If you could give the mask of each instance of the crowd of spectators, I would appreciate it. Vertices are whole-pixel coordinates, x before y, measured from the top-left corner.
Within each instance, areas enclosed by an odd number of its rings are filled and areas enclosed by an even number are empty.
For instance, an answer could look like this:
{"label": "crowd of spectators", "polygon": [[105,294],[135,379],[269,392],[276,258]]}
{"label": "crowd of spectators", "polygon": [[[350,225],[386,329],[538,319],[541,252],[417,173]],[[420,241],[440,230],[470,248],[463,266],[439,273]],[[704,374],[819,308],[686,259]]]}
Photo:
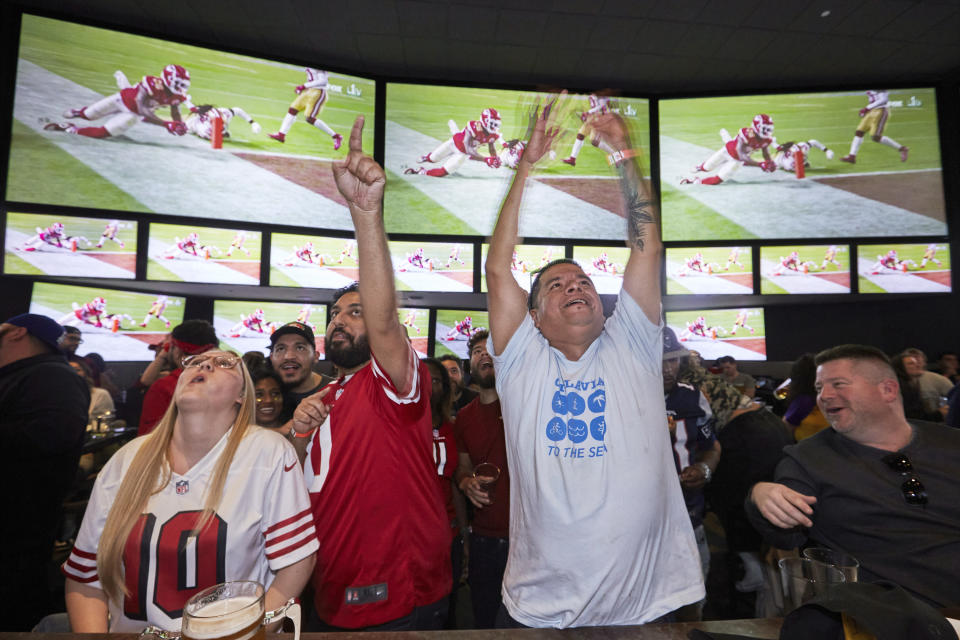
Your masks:
{"label": "crowd of spectators", "polygon": [[[349,206],[358,241],[360,281],[335,292],[322,348],[337,377],[320,373],[317,339],[311,326],[296,321],[277,328],[264,346],[270,355],[223,352],[208,321],[189,318],[166,335],[134,386],[121,391],[98,355],[76,356],[83,335],[36,314],[21,314],[0,324],[0,445],[11,451],[19,490],[5,492],[3,526],[0,560],[22,579],[2,581],[4,624],[8,630],[137,631],[147,623],[176,630],[183,602],[212,581],[251,579],[264,583],[268,610],[300,595],[307,630],[424,630],[454,628],[599,626],[700,619],[709,603],[719,543],[734,568],[720,588],[756,597],[756,615],[770,615],[771,561],[814,544],[857,556],[863,581],[893,581],[918,599],[939,608],[960,605],[960,504],[957,500],[960,436],[955,419],[957,358],[944,352],[934,374],[919,349],[907,349],[891,358],[871,346],[843,345],[798,357],[791,367],[786,398],[780,403],[759,399],[759,383],[727,355],[708,368],[662,324],[659,288],[660,245],[649,199],[622,120],[608,113],[591,122],[622,158],[616,163],[628,212],[628,260],[615,312],[608,318],[590,279],[573,260],[555,260],[536,273],[528,296],[509,271],[526,179],[555,137],[550,104],[531,119],[531,137],[503,206],[487,259],[491,328],[468,339],[468,370],[457,356],[420,360],[400,323],[381,207],[385,173],[360,147],[363,119],[357,118],[345,161],[334,163],[335,182]],[[67,614],[39,619],[54,608],[46,577],[65,499],[78,476],[86,426],[121,412],[139,434],[100,467],[64,568]],[[455,606],[463,583],[469,584],[470,607]],[[183,544],[195,550],[195,562],[182,562]]]}

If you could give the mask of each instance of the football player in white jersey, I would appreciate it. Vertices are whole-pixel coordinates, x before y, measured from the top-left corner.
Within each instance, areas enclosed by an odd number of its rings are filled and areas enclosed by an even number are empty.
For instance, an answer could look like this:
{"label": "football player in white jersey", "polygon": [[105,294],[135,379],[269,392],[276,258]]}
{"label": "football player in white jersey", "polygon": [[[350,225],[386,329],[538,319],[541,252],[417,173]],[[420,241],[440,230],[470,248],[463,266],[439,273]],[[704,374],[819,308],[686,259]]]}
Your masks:
{"label": "football player in white jersey", "polygon": [[[427,154],[420,157],[419,161],[425,163],[443,163],[441,167],[429,169],[422,167],[404,169],[405,175],[425,175],[435,177],[444,177],[455,173],[467,159],[483,162],[492,169],[498,169],[502,164],[501,158],[497,153],[495,143],[499,140],[502,123],[498,110],[492,108],[483,109],[479,120],[470,120],[462,130],[458,130],[452,120],[447,123],[453,136]],[[480,146],[487,145],[488,155],[483,155],[479,152]]]}
{"label": "football player in white jersey", "polygon": [[189,133],[208,141],[212,138],[215,118],[219,117],[222,123],[222,136],[224,140],[230,137],[229,125],[234,116],[239,117],[247,121],[253,133],[257,134],[261,132],[262,128],[246,111],[239,107],[226,108],[214,106],[210,104],[194,105],[188,96],[185,106],[189,109],[189,113],[186,117],[185,122]]}
{"label": "football player in white jersey", "polygon": [[[704,177],[682,178],[680,185],[691,184],[718,185],[728,180],[742,166],[752,166],[761,168],[765,172],[773,172],[777,168],[770,155],[769,148],[774,141],[773,135],[774,129],[773,119],[768,114],[756,114],[750,126],[741,128],[735,137],[731,137],[725,128],[720,130],[720,136],[725,144],[705,161],[694,168],[695,172],[717,172],[713,176]],[[750,155],[759,150],[763,157],[762,161],[754,160]]]}
{"label": "football player in white jersey", "polygon": [[796,172],[796,154],[800,153],[803,166],[810,167],[809,156],[811,148],[816,148],[823,151],[828,160],[834,158],[834,152],[828,148],[816,139],[809,139],[811,140],[795,142],[791,141],[778,145],[775,139],[773,145],[776,149],[776,153],[774,157],[774,161],[779,168],[785,171],[792,172]]}
{"label": "football player in white jersey", "polygon": [[924,268],[930,260],[938,266],[942,266],[943,262],[935,257],[939,247],[936,243],[931,243],[926,248],[920,264],[918,268]]}
{"label": "football player in white jersey", "polygon": [[889,98],[889,92],[882,90],[868,90],[866,94],[868,99],[867,105],[860,109],[859,114],[860,120],[852,140],[849,154],[839,160],[855,165],[857,155],[862,144],[864,135],[869,132],[873,141],[892,148],[899,151],[901,162],[906,162],[908,158],[909,148],[884,135],[885,127],[890,115]]}
{"label": "football player in white jersey", "polygon": [[342,135],[336,132],[326,123],[318,117],[322,110],[328,98],[329,77],[327,72],[319,69],[311,68],[305,68],[306,79],[304,83],[295,87],[295,91],[298,96],[291,104],[287,113],[284,117],[278,132],[269,134],[269,137],[283,144],[289,132],[301,111],[305,113],[306,122],[331,136],[334,151],[339,150],[343,140]]}
{"label": "football player in white jersey", "polygon": [[254,386],[241,359],[235,353],[210,351],[184,359],[170,408],[152,433],[134,440],[114,455],[98,475],[76,543],[62,570],[66,577],[66,599],[72,632],[135,632],[150,624],[166,630],[179,630],[184,603],[193,595],[222,581],[255,580],[266,587],[265,608],[272,611],[299,595],[312,571],[318,546],[306,488],[295,451],[282,436],[255,426]]}
{"label": "football player in white jersey", "polygon": [[123,249],[125,246],[124,242],[118,238],[118,235],[120,224],[118,220],[110,220],[107,224],[96,246],[98,248],[102,248],[105,242],[109,240],[117,244]]}
{"label": "football player in white jersey", "polygon": [[164,322],[166,328],[170,329],[171,323],[163,314],[169,303],[168,295],[159,295],[151,305],[140,326],[146,328],[151,318],[155,318],[160,321]]}
{"label": "football player in white jersey", "polygon": [[571,166],[575,166],[577,158],[588,136],[592,145],[600,149],[609,155],[614,153],[614,149],[607,144],[593,128],[589,121],[591,116],[610,113],[610,105],[611,97],[592,94],[588,97],[589,105],[588,109],[580,114],[580,118],[583,123],[577,133],[570,155],[561,161]]}

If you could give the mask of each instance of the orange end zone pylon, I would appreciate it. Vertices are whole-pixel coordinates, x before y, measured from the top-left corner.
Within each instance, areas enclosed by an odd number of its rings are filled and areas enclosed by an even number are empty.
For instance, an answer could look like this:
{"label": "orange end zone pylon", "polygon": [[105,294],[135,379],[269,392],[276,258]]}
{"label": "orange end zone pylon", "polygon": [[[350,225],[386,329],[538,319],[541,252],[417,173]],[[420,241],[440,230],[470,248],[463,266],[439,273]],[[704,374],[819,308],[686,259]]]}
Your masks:
{"label": "orange end zone pylon", "polygon": [[804,155],[802,151],[798,150],[794,152],[795,170],[796,175],[797,179],[803,179],[805,175]]}
{"label": "orange end zone pylon", "polygon": [[222,149],[223,133],[223,121],[219,114],[213,117],[212,121],[211,144],[214,149]]}

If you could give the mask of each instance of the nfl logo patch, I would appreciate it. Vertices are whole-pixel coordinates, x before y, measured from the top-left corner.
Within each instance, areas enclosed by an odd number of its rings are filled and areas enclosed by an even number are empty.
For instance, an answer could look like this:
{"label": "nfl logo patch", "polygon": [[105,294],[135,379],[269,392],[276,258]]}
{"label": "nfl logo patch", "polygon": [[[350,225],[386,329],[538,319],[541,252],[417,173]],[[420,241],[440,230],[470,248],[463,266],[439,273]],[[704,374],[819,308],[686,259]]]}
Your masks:
{"label": "nfl logo patch", "polygon": [[185,480],[181,480],[176,482],[175,486],[177,495],[183,495],[189,492],[189,482]]}

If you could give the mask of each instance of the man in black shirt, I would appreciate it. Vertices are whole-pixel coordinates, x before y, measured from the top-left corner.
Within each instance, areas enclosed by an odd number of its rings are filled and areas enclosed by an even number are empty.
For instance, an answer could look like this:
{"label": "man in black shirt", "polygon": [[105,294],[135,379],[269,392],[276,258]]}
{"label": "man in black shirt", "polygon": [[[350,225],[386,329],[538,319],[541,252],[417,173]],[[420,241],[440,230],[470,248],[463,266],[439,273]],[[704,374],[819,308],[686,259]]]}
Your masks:
{"label": "man in black shirt", "polygon": [[48,611],[47,573],[64,497],[74,481],[83,442],[90,396],[86,383],[74,373],[59,350],[58,340],[64,331],[53,319],[35,314],[20,314],[0,324],[0,450],[4,451],[7,485],[0,497],[0,561],[5,579],[0,582],[0,631],[29,631]]}
{"label": "man in black shirt", "polygon": [[284,403],[281,418],[285,424],[291,420],[295,409],[303,399],[316,393],[332,380],[312,370],[318,359],[314,334],[309,325],[299,322],[290,322],[277,329],[270,337],[270,361],[273,368],[281,377],[283,381]]}

